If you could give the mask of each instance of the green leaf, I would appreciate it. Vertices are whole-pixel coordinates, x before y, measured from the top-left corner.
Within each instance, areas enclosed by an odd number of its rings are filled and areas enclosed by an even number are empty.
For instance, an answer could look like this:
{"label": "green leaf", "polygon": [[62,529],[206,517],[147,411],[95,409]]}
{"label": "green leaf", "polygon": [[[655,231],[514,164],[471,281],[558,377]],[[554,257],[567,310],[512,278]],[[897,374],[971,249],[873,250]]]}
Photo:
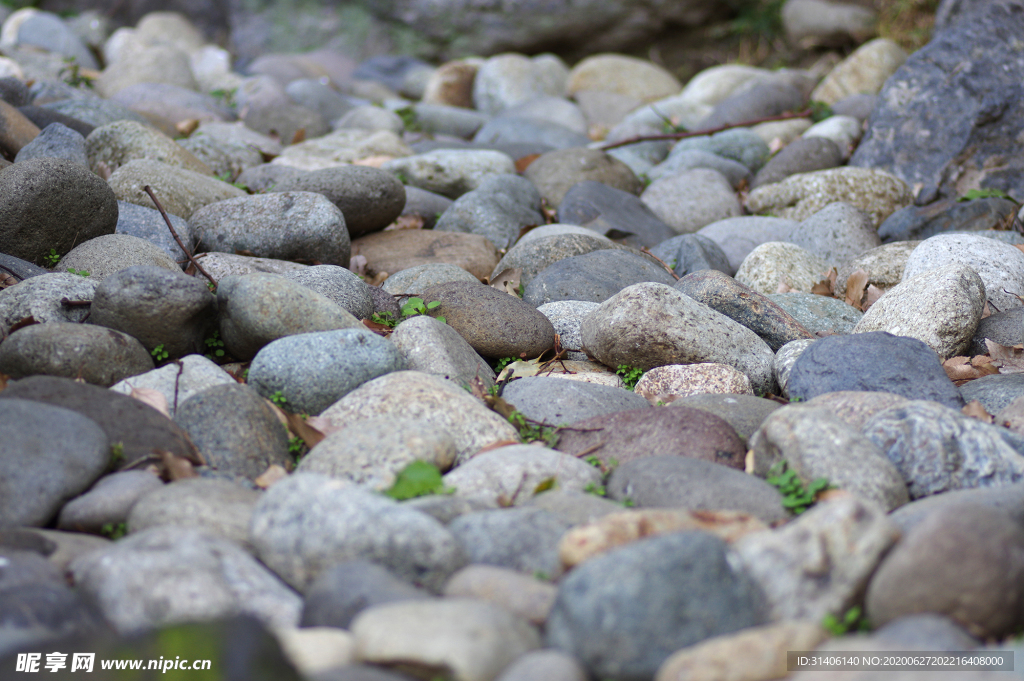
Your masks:
{"label": "green leaf", "polygon": [[436,494],[445,492],[441,474],[437,467],[429,463],[421,461],[414,461],[408,465],[397,474],[396,481],[392,487],[383,493],[397,500],[404,500],[432,494]]}
{"label": "green leaf", "polygon": [[446,318],[443,316],[437,316],[439,317],[435,317],[435,320],[440,322],[441,323],[446,323]]}
{"label": "green leaf", "polygon": [[555,488],[556,484],[556,478],[550,477],[540,482],[535,488],[533,494],[536,495],[545,491]]}
{"label": "green leaf", "polygon": [[438,301],[432,301],[426,305],[427,310],[428,309],[433,309],[440,306],[442,302]]}
{"label": "green leaf", "polygon": [[989,198],[999,198],[1013,200],[1007,193],[997,189],[991,188],[989,189],[973,189],[968,191],[962,196],[958,198],[958,202],[963,202],[980,199]]}

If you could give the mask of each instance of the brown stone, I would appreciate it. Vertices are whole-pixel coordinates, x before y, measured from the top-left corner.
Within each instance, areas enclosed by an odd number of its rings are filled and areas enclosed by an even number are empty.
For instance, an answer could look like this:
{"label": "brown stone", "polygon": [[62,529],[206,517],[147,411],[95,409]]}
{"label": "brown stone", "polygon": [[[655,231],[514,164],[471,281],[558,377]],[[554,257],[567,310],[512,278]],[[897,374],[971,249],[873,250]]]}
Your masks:
{"label": "brown stone", "polygon": [[498,260],[497,249],[491,241],[482,236],[468,233],[438,232],[431,230],[397,230],[375,233],[353,240],[351,253],[353,257],[361,255],[367,259],[366,274],[371,277],[380,272],[391,274],[418,265],[440,263],[447,263],[463,268],[481,280],[490,275]]}
{"label": "brown stone", "polygon": [[430,77],[422,101],[423,103],[468,108],[474,108],[472,92],[477,70],[477,65],[464,61],[452,61],[441,65]]}
{"label": "brown stone", "polygon": [[856,429],[861,429],[868,420],[877,413],[893,407],[904,406],[909,400],[902,396],[889,393],[870,391],[838,391],[817,396],[807,402],[807,406],[823,407]]}
{"label": "brown stone", "polygon": [[535,185],[543,198],[553,207],[558,206],[569,189],[578,183],[587,180],[593,180],[635,195],[640,195],[645,187],[626,164],[600,150],[576,147],[547,152],[531,163],[524,173],[525,177]]}
{"label": "brown stone", "polygon": [[17,109],[6,102],[0,100],[0,149],[3,153],[13,159],[17,153],[40,133],[40,129]]}
{"label": "brown stone", "polygon": [[733,511],[694,511],[683,509],[636,509],[607,515],[589,524],[574,528],[565,533],[559,543],[559,558],[567,570],[594,556],[643,538],[681,531],[707,531],[730,543],[747,534],[770,529],[765,523],[750,514]]}
{"label": "brown stone", "polygon": [[613,460],[621,463],[642,458],[671,455],[703,460],[740,470],[744,470],[746,449],[733,428],[724,420],[708,412],[686,407],[673,407],[622,411],[588,419],[571,424],[572,429],[564,430],[556,449],[575,456],[582,456],[588,451],[607,465]]}

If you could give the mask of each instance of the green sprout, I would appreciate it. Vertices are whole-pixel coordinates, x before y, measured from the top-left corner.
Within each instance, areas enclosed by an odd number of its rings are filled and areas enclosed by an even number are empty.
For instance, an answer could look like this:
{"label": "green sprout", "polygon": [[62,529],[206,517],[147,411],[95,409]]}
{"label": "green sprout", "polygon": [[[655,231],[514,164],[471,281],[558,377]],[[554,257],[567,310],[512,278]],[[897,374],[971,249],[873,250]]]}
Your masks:
{"label": "green sprout", "polygon": [[47,267],[51,269],[57,265],[61,259],[61,255],[53,248],[51,248],[48,254],[43,256],[43,260]]}
{"label": "green sprout", "polygon": [[[401,311],[404,318],[420,315],[426,315],[429,310],[433,310],[441,305],[440,301],[432,301],[428,303],[424,303],[423,299],[418,297],[412,297],[402,306]],[[438,316],[434,318],[442,323],[446,323],[446,318],[442,316]]]}
{"label": "green sprout", "polygon": [[849,632],[859,631],[864,632],[871,630],[870,624],[863,615],[862,609],[858,606],[852,606],[840,619],[830,613],[823,618],[822,627],[835,636],[841,636]]}
{"label": "green sprout", "polygon": [[169,352],[165,348],[164,344],[159,344],[151,350],[151,354],[156,361],[158,362],[167,360],[169,357]]}
{"label": "green sprout", "polygon": [[789,469],[786,460],[781,460],[771,467],[766,482],[777,488],[783,497],[781,504],[795,514],[801,514],[814,504],[819,493],[830,488],[830,482],[825,478],[818,478],[805,485],[794,470]]}
{"label": "green sprout", "polygon": [[633,390],[644,373],[645,372],[641,369],[624,364],[617,367],[616,372],[622,379],[625,385],[628,390]]}
{"label": "green sprout", "polygon": [[288,402],[287,398],[283,395],[282,391],[278,390],[273,393],[270,397],[269,400],[279,407],[284,407]]}
{"label": "green sprout", "polygon": [[433,494],[452,494],[455,490],[444,485],[440,470],[433,464],[422,461],[414,461],[401,470],[397,475],[395,483],[383,494],[400,501]]}

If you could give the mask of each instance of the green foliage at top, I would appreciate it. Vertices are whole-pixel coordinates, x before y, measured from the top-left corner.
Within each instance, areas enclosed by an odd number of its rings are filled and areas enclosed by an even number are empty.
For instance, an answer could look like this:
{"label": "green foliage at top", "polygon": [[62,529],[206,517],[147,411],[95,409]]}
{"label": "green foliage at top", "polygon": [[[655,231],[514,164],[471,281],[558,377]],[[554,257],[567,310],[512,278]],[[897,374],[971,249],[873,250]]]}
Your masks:
{"label": "green foliage at top", "polygon": [[419,461],[414,461],[400,471],[393,486],[383,493],[388,496],[397,500],[405,500],[433,494],[452,494],[455,490],[444,486],[441,473],[437,467],[427,462]]}
{"label": "green foliage at top", "polygon": [[850,632],[860,631],[864,632],[872,630],[870,625],[859,606],[853,606],[840,618],[830,613],[823,618],[822,627],[834,636],[841,636]]}
{"label": "green foliage at top", "polygon": [[210,337],[206,338],[204,342],[209,351],[206,353],[206,357],[214,361],[225,356],[224,341],[220,339],[219,330],[214,330]]}
{"label": "green foliage at top", "polygon": [[963,202],[980,199],[991,198],[1000,198],[1009,200],[1013,200],[1007,193],[997,189],[992,188],[988,189],[971,189],[962,196],[958,198],[958,202]]}
{"label": "green foliage at top", "polygon": [[493,367],[496,373],[500,373],[505,367],[512,363],[516,361],[513,357],[503,357],[496,361]]}
{"label": "green foliage at top", "polygon": [[623,379],[626,389],[633,390],[644,373],[642,369],[637,368],[627,365],[619,365],[615,372]]}
{"label": "green foliage at top", "polygon": [[782,505],[797,515],[805,511],[815,503],[817,494],[830,488],[830,482],[825,478],[817,478],[805,486],[795,471],[788,469],[787,461],[783,460],[773,465],[766,480],[769,484],[777,488],[783,497]]}

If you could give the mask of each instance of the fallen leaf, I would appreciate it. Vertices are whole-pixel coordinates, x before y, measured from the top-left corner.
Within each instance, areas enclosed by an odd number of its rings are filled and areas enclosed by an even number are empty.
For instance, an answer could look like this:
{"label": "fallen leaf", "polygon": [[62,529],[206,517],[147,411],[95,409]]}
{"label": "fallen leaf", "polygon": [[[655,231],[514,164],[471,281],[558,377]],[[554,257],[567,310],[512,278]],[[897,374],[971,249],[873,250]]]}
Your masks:
{"label": "fallen leaf", "polygon": [[350,259],[349,270],[355,274],[360,275],[365,275],[368,262],[366,257],[363,255],[353,255]]}
{"label": "fallen leaf", "polygon": [[949,377],[958,387],[969,381],[988,375],[999,373],[998,369],[992,362],[990,356],[977,356],[973,359],[963,356],[950,358],[943,362],[943,367]]}
{"label": "fallen leaf", "polygon": [[362,319],[361,321],[363,325],[376,334],[385,337],[389,337],[393,330],[392,327],[374,321],[370,319]]}
{"label": "fallen leaf", "polygon": [[371,156],[358,159],[352,162],[352,165],[366,166],[368,167],[379,168],[386,162],[394,159],[394,157],[387,155],[379,155],[375,156]]}
{"label": "fallen leaf", "polygon": [[3,391],[7,386],[8,380],[11,378],[7,375],[0,372],[0,391]]}
{"label": "fallen leaf", "polygon": [[13,333],[18,330],[25,327],[37,324],[38,322],[30,315],[19,320],[13,324],[9,327],[8,334]]}
{"label": "fallen leaf", "polygon": [[979,400],[973,400],[961,409],[963,414],[990,424],[994,423],[994,417],[990,414],[989,414]]}
{"label": "fallen leaf", "polygon": [[517,172],[522,173],[541,155],[538,153],[536,154],[531,154],[520,158],[515,161],[515,167]]}
{"label": "fallen leaf", "polygon": [[259,487],[263,489],[267,489],[276,483],[288,477],[288,472],[281,466],[277,464],[272,464],[259,476],[254,479],[254,483]]}
{"label": "fallen leaf", "polygon": [[309,449],[313,448],[325,438],[325,434],[310,424],[307,419],[303,419],[300,415],[292,413],[285,412],[286,420],[288,429],[294,434],[303,440]]}
{"label": "fallen leaf", "polygon": [[872,284],[869,284],[867,290],[862,306],[862,311],[867,312],[870,307],[874,304],[884,295],[883,291]]}
{"label": "fallen leaf", "polygon": [[152,388],[133,388],[129,396],[144,403],[160,412],[164,415],[170,418],[167,400],[164,394]]}
{"label": "fallen leaf", "polygon": [[389,231],[415,229],[423,229],[425,222],[423,216],[416,214],[408,214],[406,215],[401,215],[392,223],[385,227],[383,231]]}
{"label": "fallen leaf", "polygon": [[992,359],[991,364],[998,367],[1000,374],[1024,373],[1024,346],[1020,345],[1010,346],[1004,346],[995,342],[990,339],[985,339],[985,345],[989,351],[989,355]]}
{"label": "fallen leaf", "polygon": [[523,444],[518,440],[499,440],[485,445],[472,455],[474,457],[485,452],[511,445],[518,445]]}
{"label": "fallen leaf", "polygon": [[813,285],[811,289],[811,294],[821,295],[830,297],[834,296],[835,285],[837,277],[837,270],[833,266],[825,275],[825,279]]}
{"label": "fallen leaf", "polygon": [[385,271],[379,271],[374,274],[372,278],[365,283],[371,286],[380,287],[383,282],[389,277],[389,273]]}
{"label": "fallen leaf", "polygon": [[1024,244],[1014,244],[1014,247],[1024,252]]}
{"label": "fallen leaf", "polygon": [[864,270],[859,268],[850,275],[847,280],[845,302],[863,312],[862,302],[868,282],[869,274]]}
{"label": "fallen leaf", "polygon": [[550,477],[543,480],[534,488],[533,495],[535,496],[541,493],[555,488],[558,480],[554,477]]}
{"label": "fallen leaf", "polygon": [[529,232],[538,227],[540,225],[526,225],[521,228],[515,242],[518,242],[524,236]]}
{"label": "fallen leaf", "polygon": [[653,406],[663,405],[668,404],[683,396],[667,393],[655,393],[645,390],[638,393],[643,397]]}
{"label": "fallen leaf", "polygon": [[490,283],[491,287],[507,293],[519,299],[519,289],[523,272],[522,268],[506,268],[496,275]]}
{"label": "fallen leaf", "polygon": [[16,285],[16,284],[21,282],[12,275],[0,270],[0,289]]}
{"label": "fallen leaf", "polygon": [[191,462],[185,458],[176,455],[166,450],[153,450],[159,457],[161,472],[161,476],[165,481],[170,482],[181,479],[198,477]]}
{"label": "fallen leaf", "polygon": [[305,128],[299,128],[294,134],[292,140],[290,144],[297,144],[305,141],[306,137],[306,132]]}
{"label": "fallen leaf", "polygon": [[609,129],[607,125],[596,123],[591,123],[588,128],[587,135],[591,141],[601,141],[605,139],[609,131]]}
{"label": "fallen leaf", "polygon": [[180,121],[174,125],[177,132],[186,137],[190,136],[199,126],[201,120],[193,118]]}
{"label": "fallen leaf", "polygon": [[986,300],[981,317],[983,319],[990,317],[992,313],[989,305],[987,300]]}

